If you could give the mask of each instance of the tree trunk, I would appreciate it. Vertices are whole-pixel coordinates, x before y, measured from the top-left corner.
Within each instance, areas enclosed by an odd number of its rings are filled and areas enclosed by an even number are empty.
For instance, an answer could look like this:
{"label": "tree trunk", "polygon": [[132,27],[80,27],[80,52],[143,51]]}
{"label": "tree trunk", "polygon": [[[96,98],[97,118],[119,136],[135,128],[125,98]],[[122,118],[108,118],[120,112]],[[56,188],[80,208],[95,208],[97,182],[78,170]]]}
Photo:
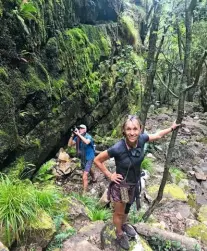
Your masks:
{"label": "tree trunk", "polygon": [[144,223],[139,223],[134,225],[135,226],[138,233],[139,234],[146,237],[146,239],[149,239],[149,237],[155,238],[155,236],[156,236],[163,240],[168,241],[172,241],[178,243],[180,243],[182,248],[184,248],[189,251],[192,251],[197,250],[196,247],[198,248],[199,247],[199,243],[195,239],[191,238],[181,235],[167,231],[159,229],[160,228],[155,228]]}
{"label": "tree trunk", "polygon": [[153,86],[154,78],[156,71],[156,66],[155,57],[157,60],[157,55],[155,55],[156,52],[157,34],[159,26],[160,18],[161,6],[159,3],[155,2],[154,13],[152,20],[152,25],[150,30],[149,45],[148,49],[147,68],[147,76],[144,93],[142,102],[140,119],[141,119],[143,126],[145,126],[147,115],[151,102],[151,95]]}
{"label": "tree trunk", "polygon": [[[176,123],[180,124],[182,122],[184,114],[184,107],[185,99],[187,88],[188,78],[190,70],[189,69],[190,54],[191,44],[191,32],[192,14],[193,10],[189,8],[186,7],[185,16],[186,38],[185,44],[186,42],[184,57],[184,67],[182,77],[181,79],[179,93],[180,93],[179,97],[178,110]],[[146,221],[152,213],[156,207],[162,199],[164,190],[168,177],[169,173],[169,169],[173,151],[177,134],[177,130],[176,130],[174,131],[173,131],[172,135],[168,149],[166,160],[164,167],[164,171],[160,187],[159,188],[158,194],[156,198],[152,203],[152,204],[148,209],[143,216],[143,220]],[[190,6],[196,6],[191,3]],[[196,1],[197,0],[192,0],[192,2]]]}

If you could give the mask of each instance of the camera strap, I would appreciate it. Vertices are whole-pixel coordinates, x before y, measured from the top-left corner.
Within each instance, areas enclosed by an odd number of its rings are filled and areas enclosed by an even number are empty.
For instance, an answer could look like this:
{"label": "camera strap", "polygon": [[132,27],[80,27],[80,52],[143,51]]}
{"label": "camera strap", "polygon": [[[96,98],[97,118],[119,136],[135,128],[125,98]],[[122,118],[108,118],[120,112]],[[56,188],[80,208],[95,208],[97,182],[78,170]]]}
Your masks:
{"label": "camera strap", "polygon": [[[130,161],[130,164],[128,168],[126,176],[124,180],[126,180],[128,175],[129,169],[131,167],[132,167],[134,172],[136,184],[137,184],[140,179],[141,175],[141,171],[140,169],[140,174],[137,178],[135,167],[136,168],[134,164],[134,162],[132,158],[131,157],[129,149],[128,149],[125,141],[124,139],[122,140],[124,145]],[[138,139],[137,146],[136,146],[137,148],[140,144],[140,136]]]}

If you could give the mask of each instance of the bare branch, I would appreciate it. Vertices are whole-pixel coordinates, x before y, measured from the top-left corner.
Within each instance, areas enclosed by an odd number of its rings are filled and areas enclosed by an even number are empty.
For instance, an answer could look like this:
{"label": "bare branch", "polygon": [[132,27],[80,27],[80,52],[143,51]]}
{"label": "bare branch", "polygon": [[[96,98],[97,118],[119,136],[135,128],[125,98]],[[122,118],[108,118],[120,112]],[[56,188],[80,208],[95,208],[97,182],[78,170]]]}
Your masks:
{"label": "bare branch", "polygon": [[163,45],[165,36],[167,31],[170,26],[169,24],[167,27],[164,27],[164,32],[163,32],[161,40],[157,50],[157,52],[155,56],[155,62],[159,61],[158,60],[159,55],[161,51],[162,45]]}
{"label": "bare branch", "polygon": [[188,12],[189,11],[192,13],[195,8],[197,4],[197,0],[191,0],[191,2],[188,8]]}
{"label": "bare branch", "polygon": [[154,8],[154,5],[152,4],[149,11],[147,13],[146,20],[148,21],[149,18]]}
{"label": "bare branch", "polygon": [[181,74],[182,74],[182,71],[177,68],[165,55],[162,51],[163,56],[164,56],[166,61],[171,65],[172,65],[175,70]]}
{"label": "bare branch", "polygon": [[207,55],[207,51],[204,51],[203,55],[198,65],[195,78],[193,84],[190,85],[184,89],[184,93],[185,92],[194,87],[197,86],[197,85],[199,81],[200,75],[202,70],[202,66],[205,61],[205,59]]}
{"label": "bare branch", "polygon": [[160,81],[168,90],[174,97],[178,99],[179,97],[171,90],[170,90],[161,78],[159,74],[157,72],[156,74]]}
{"label": "bare branch", "polygon": [[178,39],[178,45],[179,53],[180,61],[182,61],[182,47],[181,34],[178,22],[178,20],[176,20],[176,28]]}

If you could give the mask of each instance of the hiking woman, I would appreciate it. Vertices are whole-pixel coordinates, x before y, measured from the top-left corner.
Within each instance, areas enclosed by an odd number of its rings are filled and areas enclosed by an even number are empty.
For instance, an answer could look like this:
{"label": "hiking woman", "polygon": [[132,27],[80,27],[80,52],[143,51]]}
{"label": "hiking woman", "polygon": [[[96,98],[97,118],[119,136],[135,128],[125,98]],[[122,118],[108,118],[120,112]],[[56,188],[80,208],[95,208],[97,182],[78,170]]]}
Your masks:
{"label": "hiking woman", "polygon": [[[137,207],[139,207],[139,195],[141,190],[140,186],[141,164],[144,158],[144,147],[145,143],[157,140],[176,129],[180,125],[174,123],[168,128],[160,131],[154,134],[150,134],[142,133],[142,129],[140,121],[137,116],[129,115],[125,120],[122,126],[122,130],[124,138],[119,141],[107,150],[100,153],[94,160],[95,165],[109,178],[111,182],[109,186],[108,195],[110,199],[114,204],[113,222],[116,228],[117,242],[120,246],[126,250],[129,250],[129,244],[128,237],[135,237],[136,233],[134,229],[130,225],[126,224],[128,213],[132,204],[136,199]],[[113,174],[107,169],[104,163],[107,159],[115,157],[116,170]]]}

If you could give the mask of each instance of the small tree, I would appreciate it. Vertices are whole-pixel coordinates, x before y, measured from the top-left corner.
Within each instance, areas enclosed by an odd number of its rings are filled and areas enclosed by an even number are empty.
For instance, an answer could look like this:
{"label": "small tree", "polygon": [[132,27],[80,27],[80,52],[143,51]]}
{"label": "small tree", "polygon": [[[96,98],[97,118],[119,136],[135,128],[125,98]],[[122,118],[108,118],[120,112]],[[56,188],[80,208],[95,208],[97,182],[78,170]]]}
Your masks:
{"label": "small tree", "polygon": [[[204,53],[198,65],[197,75],[196,76],[193,83],[190,86],[189,82],[190,64],[191,41],[192,33],[191,35],[192,22],[193,12],[196,6],[197,2],[197,0],[191,0],[190,4],[188,6],[187,0],[185,0],[185,27],[186,31],[185,42],[185,46],[183,66],[183,70],[182,77],[180,82],[178,110],[177,114],[177,118],[176,122],[181,124],[184,116],[184,109],[185,99],[187,91],[198,84],[199,79],[203,64],[207,55],[206,50]],[[158,194],[156,198],[153,202],[152,204],[143,216],[143,220],[146,221],[159,203],[162,199],[164,190],[168,177],[170,164],[177,134],[177,130],[176,130],[174,131],[173,131],[172,135],[168,149],[166,160],[164,167],[164,171],[160,187],[159,188]]]}

